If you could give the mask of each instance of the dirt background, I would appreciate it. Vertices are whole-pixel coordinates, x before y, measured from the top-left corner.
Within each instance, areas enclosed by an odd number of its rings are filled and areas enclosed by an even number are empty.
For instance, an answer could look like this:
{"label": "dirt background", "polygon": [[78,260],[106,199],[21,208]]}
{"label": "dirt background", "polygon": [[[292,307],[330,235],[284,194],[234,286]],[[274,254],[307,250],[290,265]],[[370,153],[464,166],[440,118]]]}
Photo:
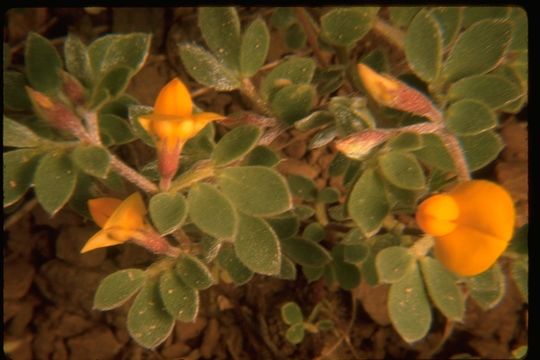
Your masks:
{"label": "dirt background", "polygon": [[[20,204],[4,216],[3,267],[4,271],[3,304],[4,344],[14,349],[8,357],[12,359],[176,359],[317,359],[324,355],[332,359],[448,358],[463,353],[490,359],[507,359],[514,348],[528,344],[528,306],[521,298],[512,280],[507,280],[507,293],[499,305],[488,311],[483,311],[472,301],[468,301],[465,322],[455,325],[450,333],[442,315],[435,311],[432,329],[425,339],[412,345],[406,344],[390,325],[385,305],[388,287],[383,285],[373,288],[364,283],[352,293],[324,287],[322,282],[307,284],[302,275],[292,282],[258,276],[243,288],[221,285],[202,292],[200,315],[195,323],[177,323],[172,335],[154,351],[146,350],[131,341],[126,328],[127,304],[113,311],[101,312],[92,310],[93,295],[100,280],[111,272],[129,267],[143,267],[153,261],[153,255],[133,245],[98,250],[81,256],[78,251],[97,228],[66,209],[51,219],[35,201],[30,192]],[[186,38],[203,43],[196,27],[196,12],[194,8],[100,9],[37,9],[10,10],[5,14],[4,41],[11,44],[14,64],[22,62],[27,31],[36,31],[51,39],[61,52],[66,33],[71,30],[88,40],[109,32],[149,31],[153,33],[152,53],[143,69],[131,82],[128,92],[145,105],[151,105],[160,88],[174,76],[180,76],[194,92],[195,102],[207,110],[227,114],[250,106],[238,93],[218,93],[194,83],[185,72],[175,52],[175,43]],[[517,203],[518,225],[528,222],[528,167],[527,117],[525,109],[520,115],[502,118],[500,130],[506,145],[498,159],[474,176],[496,180],[508,189]],[[335,152],[329,147],[308,151],[305,139],[298,139],[293,131],[278,138],[275,144],[285,159],[279,166],[281,172],[299,174],[315,179],[318,186],[337,185],[340,179],[328,179],[327,168]],[[290,345],[284,338],[285,326],[278,315],[281,303],[293,300],[302,305],[307,313],[324,297],[332,304],[338,335],[331,333],[309,334],[299,346]],[[268,64],[291,52],[281,45],[280,34],[274,31]],[[251,21],[257,14],[269,19],[272,8],[241,8],[239,12],[243,23]],[[378,42],[375,37],[366,44]]]}

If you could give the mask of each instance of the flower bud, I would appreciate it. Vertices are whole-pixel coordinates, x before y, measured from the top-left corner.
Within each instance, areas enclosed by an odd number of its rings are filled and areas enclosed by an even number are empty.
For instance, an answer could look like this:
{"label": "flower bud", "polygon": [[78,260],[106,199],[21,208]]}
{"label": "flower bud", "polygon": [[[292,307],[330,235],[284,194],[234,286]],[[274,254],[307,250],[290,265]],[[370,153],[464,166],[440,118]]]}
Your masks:
{"label": "flower bud", "polygon": [[377,146],[381,144],[392,136],[392,131],[376,129],[368,129],[348,136],[335,142],[336,149],[351,158],[359,160],[365,157]]}
{"label": "flower bud", "polygon": [[85,90],[77,78],[68,73],[64,71],[60,71],[60,76],[62,80],[62,90],[65,95],[69,98],[73,105],[83,105],[85,100]]}

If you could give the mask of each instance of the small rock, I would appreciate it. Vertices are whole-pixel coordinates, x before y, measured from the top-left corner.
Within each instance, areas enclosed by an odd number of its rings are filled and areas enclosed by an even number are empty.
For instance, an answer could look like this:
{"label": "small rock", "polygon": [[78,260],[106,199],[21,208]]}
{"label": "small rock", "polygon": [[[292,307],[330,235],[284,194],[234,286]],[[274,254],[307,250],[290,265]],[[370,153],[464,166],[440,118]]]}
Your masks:
{"label": "small rock", "polygon": [[103,327],[95,329],[83,334],[68,340],[68,347],[70,351],[70,358],[81,360],[93,360],[98,359],[102,360],[111,359],[118,353],[122,346],[118,343],[110,329]]}
{"label": "small rock", "polygon": [[390,324],[387,306],[380,306],[387,303],[389,287],[388,285],[380,285],[373,287],[363,280],[360,285],[355,291],[355,297],[361,301],[365,310],[374,321],[381,326],[385,326]]}
{"label": "small rock", "polygon": [[27,293],[33,281],[35,273],[34,268],[22,258],[15,258],[4,263],[4,299],[19,299]]}
{"label": "small rock", "polygon": [[19,301],[14,301],[4,299],[3,308],[3,322],[4,324],[17,314],[22,305]]}
{"label": "small rock", "polygon": [[307,148],[306,142],[301,140],[297,141],[295,141],[285,148],[284,151],[289,157],[296,159],[300,159],[305,155]]}
{"label": "small rock", "polygon": [[40,206],[38,206],[33,210],[34,220],[36,225],[44,225],[49,226],[56,229],[65,227],[66,226],[70,226],[82,224],[82,219],[80,216],[73,212],[65,210],[62,210],[58,213],[52,217]]}
{"label": "small rock", "polygon": [[205,331],[204,337],[201,345],[200,350],[202,357],[206,359],[210,359],[214,353],[219,342],[220,335],[219,328],[219,324],[216,318],[212,318],[209,323]]}
{"label": "small rock", "polygon": [[185,342],[191,339],[198,337],[207,324],[207,319],[203,317],[198,317],[193,323],[189,323],[177,322],[175,326],[175,336],[177,342]]}
{"label": "small rock", "polygon": [[285,159],[278,164],[277,167],[279,171],[286,174],[290,174],[301,175],[311,179],[315,179],[319,173],[319,170],[308,164],[302,161],[295,159]]}
{"label": "small rock", "polygon": [[64,360],[68,359],[68,356],[67,349],[63,341],[59,339],[55,342],[54,347],[54,352],[52,358],[54,360]]}
{"label": "small rock", "polygon": [[182,357],[190,353],[191,349],[189,346],[184,343],[176,343],[164,349],[160,354],[166,358],[173,359],[177,359]]}
{"label": "small rock", "polygon": [[62,230],[56,241],[56,256],[60,259],[64,260],[73,264],[85,267],[95,267],[100,265],[106,257],[106,249],[98,249],[81,255],[80,251],[84,245],[95,233],[97,229],[89,227],[67,227]]}
{"label": "small rock", "polygon": [[151,253],[145,249],[129,242],[124,244],[123,243],[120,253],[116,258],[116,263],[118,264],[118,268],[123,269],[127,268],[136,267],[144,264],[148,264],[150,261],[155,260],[155,256]]}
{"label": "small rock", "polygon": [[14,316],[9,325],[9,330],[8,330],[10,334],[15,336],[19,336],[23,334],[27,327],[33,319],[34,311],[35,301],[30,300],[26,300],[22,305],[16,315]]}
{"label": "small rock", "polygon": [[78,315],[66,312],[62,316],[56,329],[59,336],[64,337],[71,337],[79,334],[90,328],[93,324],[85,318]]}

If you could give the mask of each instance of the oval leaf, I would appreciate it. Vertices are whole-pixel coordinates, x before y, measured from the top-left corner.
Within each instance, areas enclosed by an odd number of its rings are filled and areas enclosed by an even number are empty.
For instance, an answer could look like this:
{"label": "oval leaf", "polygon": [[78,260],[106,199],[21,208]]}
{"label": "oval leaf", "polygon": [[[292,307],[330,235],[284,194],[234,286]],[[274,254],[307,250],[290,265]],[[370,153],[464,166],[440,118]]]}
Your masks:
{"label": "oval leaf", "polygon": [[20,147],[24,148],[35,147],[42,145],[45,141],[45,140],[36,135],[32,130],[16,121],[4,116],[3,119],[3,145],[11,147]]}
{"label": "oval leaf", "polygon": [[324,228],[321,224],[317,223],[312,223],[305,227],[303,234],[302,233],[303,238],[316,242],[320,242],[325,239],[326,235],[326,232]]}
{"label": "oval leaf", "polygon": [[333,268],[336,279],[341,288],[347,290],[351,290],[357,288],[359,285],[361,280],[361,276],[359,268],[355,265],[347,262],[341,261],[335,261],[333,264]]}
{"label": "oval leaf", "polygon": [[3,155],[3,161],[4,165],[3,170],[3,193],[4,197],[3,202],[4,207],[12,204],[19,200],[26,192],[32,184],[35,170],[38,164],[39,156],[39,152],[32,149],[23,149],[6,152]]}
{"label": "oval leaf", "polygon": [[93,308],[104,311],[119,307],[132,297],[144,284],[146,278],[146,274],[144,271],[137,269],[125,269],[109,275],[101,281],[101,282],[95,293],[93,304]]}
{"label": "oval leaf", "polygon": [[34,177],[35,190],[38,201],[50,215],[54,215],[70,198],[75,188],[76,180],[76,174],[71,161],[69,157],[64,154],[53,153],[49,153],[42,158],[39,163],[35,172]]}
{"label": "oval leaf", "polygon": [[418,6],[388,6],[389,11],[390,19],[392,23],[400,27],[405,28],[410,24],[414,17],[422,8]]}
{"label": "oval leaf", "polygon": [[82,145],[76,147],[71,156],[76,166],[88,174],[100,178],[105,178],[110,168],[110,157],[109,152],[100,146]]}
{"label": "oval leaf", "polygon": [[303,238],[294,237],[287,239],[281,241],[283,253],[300,265],[314,268],[315,267],[322,267],[331,261],[331,256],[322,246],[310,240],[303,239]]}
{"label": "oval leaf", "polygon": [[240,87],[240,82],[233,72],[220,63],[216,58],[203,48],[193,44],[181,44],[179,47],[179,53],[186,70],[196,81],[204,85],[213,87],[219,91],[230,91]]}
{"label": "oval leaf", "polygon": [[414,151],[414,154],[424,163],[431,167],[447,171],[452,171],[455,167],[451,156],[439,136],[434,134],[424,134],[421,136],[423,145],[421,149]]}
{"label": "oval leaf", "polygon": [[288,238],[297,234],[299,227],[299,222],[298,217],[291,214],[286,214],[277,217],[267,218],[265,219],[272,228],[276,234],[280,239],[284,239]]}
{"label": "oval leaf", "polygon": [[467,162],[469,166],[469,170],[474,171],[482,168],[491,162],[496,159],[501,150],[503,149],[504,145],[499,135],[498,135],[493,131],[487,131],[477,135],[460,137],[458,138],[462,146]]}
{"label": "oval leaf", "polygon": [[462,20],[462,8],[458,7],[438,7],[433,9],[430,13],[433,17],[438,22],[441,29],[442,36],[443,42],[443,48],[444,48],[451,44],[459,32]]}
{"label": "oval leaf", "polygon": [[258,18],[252,22],[243,35],[240,53],[240,68],[243,75],[247,77],[254,75],[265,62],[269,47],[270,35],[265,22],[260,18]]}
{"label": "oval leaf", "polygon": [[218,238],[232,238],[236,232],[237,224],[238,220],[236,211],[233,207],[229,199],[212,185],[200,183],[191,188],[188,197],[188,205],[190,217],[194,224],[202,230],[212,236]]}
{"label": "oval leaf", "polygon": [[250,166],[254,166],[258,165],[263,166],[270,167],[274,166],[278,163],[280,159],[276,152],[269,148],[270,147],[260,145],[255,147],[246,157],[244,160],[244,165]]}
{"label": "oval leaf", "polygon": [[504,21],[491,19],[487,19],[482,21],[477,22],[471,26],[459,36],[446,61],[443,71],[446,79],[450,82],[472,75],[485,73],[494,68],[499,62],[507,49],[511,39],[512,27],[510,21]]}
{"label": "oval leaf", "polygon": [[86,47],[78,36],[72,33],[69,33],[64,44],[64,55],[66,64],[66,68],[68,72],[76,77],[83,84],[88,87],[92,84],[93,76],[89,55]]}
{"label": "oval leaf", "polygon": [[240,49],[240,21],[235,7],[200,7],[198,13],[198,25],[207,44],[216,56],[230,69],[238,69]]}
{"label": "oval leaf", "polygon": [[296,267],[294,263],[289,259],[285,256],[282,256],[280,272],[277,276],[278,278],[286,280],[295,280],[296,278]]}
{"label": "oval leaf", "polygon": [[178,261],[175,267],[175,270],[185,284],[197,290],[203,290],[209,288],[214,282],[211,274],[207,266],[199,259],[189,254],[184,254]]}
{"label": "oval leaf", "polygon": [[276,93],[272,100],[271,105],[272,112],[281,120],[290,125],[308,115],[314,103],[315,95],[315,90],[312,85],[302,84],[298,85],[294,84],[285,87],[276,92]]}
{"label": "oval leaf", "polygon": [[474,277],[468,278],[468,283],[471,297],[485,310],[495,307],[502,299],[506,291],[506,279],[500,267],[497,263],[486,271]]}
{"label": "oval leaf", "polygon": [[465,313],[465,299],[461,291],[456,282],[456,278],[452,273],[448,272],[440,262],[430,257],[423,257],[420,261],[421,268],[425,283],[429,294],[434,303],[441,312],[448,318],[454,321],[462,321]]}
{"label": "oval leaf", "polygon": [[303,315],[301,310],[297,303],[293,302],[288,302],[281,306],[281,315],[283,320],[286,324],[291,325],[303,322]]}
{"label": "oval leaf", "polygon": [[310,179],[304,176],[300,175],[291,174],[287,176],[288,185],[293,196],[297,197],[304,200],[311,201],[315,200],[318,191],[316,186],[314,182]]}
{"label": "oval leaf", "polygon": [[301,343],[305,335],[305,331],[304,324],[302,323],[297,323],[288,328],[285,335],[286,338],[290,343],[295,344]]}
{"label": "oval leaf", "polygon": [[375,259],[375,264],[380,281],[387,283],[394,283],[401,280],[412,268],[416,264],[416,260],[410,253],[407,248],[399,246],[393,246],[381,250],[377,255]]}
{"label": "oval leaf", "polygon": [[348,211],[351,217],[360,228],[364,234],[368,235],[377,232],[381,225],[389,210],[389,205],[386,198],[382,181],[372,169],[368,169],[361,176],[354,186],[350,194],[347,204]]}
{"label": "oval leaf", "polygon": [[386,146],[393,150],[401,150],[408,151],[417,150],[421,148],[423,144],[421,136],[419,134],[411,132],[403,132],[388,140]]}
{"label": "oval leaf", "polygon": [[218,177],[218,185],[224,193],[234,204],[238,209],[248,214],[258,216],[267,216],[279,214],[291,208],[292,204],[291,196],[288,190],[286,182],[280,174],[274,170],[270,168],[259,166],[249,166],[247,167],[241,167],[225,169]]}
{"label": "oval leaf", "polygon": [[400,188],[411,190],[417,190],[422,189],[425,185],[425,176],[422,169],[415,156],[411,154],[402,152],[392,151],[378,157],[378,161],[381,171],[385,178],[394,185]]}
{"label": "oval leaf", "polygon": [[321,17],[321,28],[324,39],[334,45],[341,46],[349,46],[361,39],[370,31],[378,11],[379,7],[357,7],[355,8],[349,8],[333,9]]}
{"label": "oval leaf", "polygon": [[244,265],[238,258],[232,245],[224,244],[221,249],[218,255],[218,261],[220,266],[225,269],[236,285],[242,285],[249,281],[253,277],[253,272]]}
{"label": "oval leaf", "polygon": [[222,137],[215,147],[211,158],[216,166],[224,166],[236,160],[241,158],[249,152],[257,143],[262,133],[261,129],[252,125],[244,125],[235,128]]}
{"label": "oval leaf", "polygon": [[4,71],[4,75],[3,84],[4,86],[3,91],[4,107],[14,110],[32,110],[32,105],[28,96],[27,92],[25,88],[28,84],[25,75],[21,73],[14,71]]}
{"label": "oval leaf", "polygon": [[241,214],[239,218],[238,230],[235,239],[235,251],[238,258],[245,266],[254,272],[267,275],[275,275],[280,272],[281,262],[281,252],[279,240],[270,226],[262,219]]}
{"label": "oval leaf", "polygon": [[144,286],[135,299],[132,306],[129,311],[127,319],[127,326],[130,336],[140,345],[149,349],[153,349],[162,343],[170,334],[174,326],[174,318],[167,313],[163,307],[163,304],[159,296],[158,285],[156,281],[150,281]]}
{"label": "oval leaf", "polygon": [[167,312],[171,316],[183,322],[193,322],[197,315],[199,307],[199,295],[198,291],[184,283],[171,269],[162,274],[159,280],[159,293],[164,306],[163,310]]}
{"label": "oval leaf", "polygon": [[313,77],[315,69],[315,63],[311,58],[292,57],[280,64],[269,73],[264,79],[261,84],[260,90],[262,95],[267,99],[271,98],[279,89],[285,85],[294,84],[306,84],[310,83]]}
{"label": "oval leaf", "polygon": [[34,89],[52,95],[58,91],[61,85],[61,80],[58,72],[62,69],[62,62],[60,57],[55,48],[48,39],[34,32],[30,32],[27,37],[25,49],[25,64],[26,74],[29,82]]}
{"label": "oval leaf", "polygon": [[132,33],[130,34],[113,34],[110,42],[103,53],[101,58],[99,70],[102,74],[110,72],[120,66],[129,68],[130,76],[135,74],[143,65],[148,55],[151,41],[151,34],[137,33]]}
{"label": "oval leaf", "polygon": [[453,104],[448,108],[445,116],[447,128],[451,131],[458,135],[475,135],[493,128],[497,125],[497,119],[495,113],[485,104],[479,101],[464,99]]}
{"label": "oval leaf", "polygon": [[149,203],[149,212],[153,223],[159,232],[163,235],[168,234],[174,231],[182,225],[187,215],[187,208],[186,199],[181,194],[175,193],[159,193],[152,197]]}
{"label": "oval leaf", "polygon": [[429,14],[427,10],[422,10],[415,16],[406,33],[405,38],[405,54],[408,62],[412,70],[424,81],[429,82],[434,80],[438,77],[441,67],[443,51],[443,42],[441,29],[437,21]]}
{"label": "oval leaf", "polygon": [[430,328],[432,320],[432,313],[422,281],[418,267],[414,266],[400,281],[391,285],[388,296],[388,309],[390,320],[397,331],[406,342],[411,343],[421,339],[426,335]]}

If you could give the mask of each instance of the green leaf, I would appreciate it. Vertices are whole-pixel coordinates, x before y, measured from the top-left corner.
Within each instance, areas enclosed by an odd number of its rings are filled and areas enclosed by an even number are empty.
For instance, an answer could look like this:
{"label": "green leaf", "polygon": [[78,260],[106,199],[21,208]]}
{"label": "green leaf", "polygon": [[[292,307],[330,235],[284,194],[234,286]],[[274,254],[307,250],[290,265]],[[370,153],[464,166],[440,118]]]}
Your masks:
{"label": "green leaf", "polygon": [[411,190],[418,190],[425,187],[425,177],[422,169],[415,156],[409,153],[392,151],[379,156],[378,161],[381,171],[385,178],[394,185],[400,188]]}
{"label": "green leaf", "polygon": [[126,66],[118,66],[113,68],[102,76],[95,87],[89,103],[88,107],[93,108],[97,108],[105,102],[119,95],[124,91],[128,84],[131,76],[131,69]]}
{"label": "green leaf", "polygon": [[51,216],[61,209],[71,196],[74,190],[76,182],[76,174],[71,160],[67,155],[60,153],[48,153],[40,161],[35,172],[34,177],[35,190],[38,201]]}
{"label": "green leaf", "polygon": [[188,197],[188,204],[189,214],[191,219],[195,225],[205,232],[217,238],[231,238],[236,234],[238,219],[237,213],[229,199],[221,192],[212,185],[203,183],[198,183],[190,189]]}
{"label": "green leaf", "polygon": [[344,255],[345,247],[342,245],[336,245],[332,250],[333,261],[331,265],[335,278],[342,289],[351,290],[355,288],[360,284],[361,278],[360,271],[358,267],[354,264],[344,261]]}
{"label": "green leaf", "polygon": [[218,255],[218,261],[220,266],[225,269],[234,282],[238,285],[242,285],[248,282],[253,276],[253,272],[246,267],[238,258],[232,245],[227,244],[223,244],[220,251]]}
{"label": "green leaf", "polygon": [[464,99],[453,103],[447,110],[445,116],[447,128],[451,131],[458,135],[475,135],[493,128],[497,125],[497,119],[495,113],[486,105],[482,102],[475,100]]}
{"label": "green leaf", "polygon": [[45,140],[36,135],[32,130],[16,121],[9,118],[4,115],[3,118],[3,145],[10,147],[17,147],[24,148],[37,147],[43,144]]}
{"label": "green leaf", "polygon": [[521,78],[516,68],[509,65],[500,65],[492,74],[500,75],[511,82],[520,89],[520,95],[517,99],[506,105],[500,109],[501,111],[515,114],[519,113],[527,102],[528,98],[528,83]]}
{"label": "green leaf", "polygon": [[510,242],[505,252],[514,253],[520,255],[528,255],[528,224],[526,224],[515,230],[513,237]]}
{"label": "green leaf", "polygon": [[420,136],[424,145],[421,149],[414,151],[414,155],[420,160],[428,166],[447,171],[453,171],[455,167],[451,156],[439,136],[434,134],[424,134]]}
{"label": "green leaf", "polygon": [[315,98],[315,90],[313,86],[306,84],[291,84],[277,91],[272,100],[271,105],[272,112],[281,120],[290,125],[307,116],[314,104]]}
{"label": "green leaf", "polygon": [[524,345],[516,348],[511,352],[514,359],[524,359],[528,352],[528,346]]}
{"label": "green leaf", "polygon": [[470,296],[479,304],[482,309],[487,310],[496,306],[502,299],[506,290],[506,280],[498,263],[491,267],[491,268],[480,274],[473,277],[467,278],[468,283],[468,287],[470,290]]}
{"label": "green leaf", "polygon": [[475,23],[462,33],[458,38],[445,63],[443,72],[448,82],[452,82],[468,76],[485,73],[494,68],[500,61],[507,49],[511,39],[512,28],[510,22],[490,19],[486,19]]}
{"label": "green leaf", "polygon": [[366,244],[362,243],[357,243],[359,244],[343,245],[344,248],[343,253],[344,261],[355,264],[361,262],[366,259],[369,250]]}
{"label": "green leaf", "polygon": [[217,60],[214,56],[204,49],[196,45],[187,43],[179,45],[179,53],[186,70],[196,81],[204,85],[213,87],[218,91],[230,91],[240,87],[240,82],[236,75]]}
{"label": "green leaf", "polygon": [[267,275],[274,275],[279,274],[281,265],[281,252],[279,240],[270,226],[262,219],[246,215],[240,214],[239,219],[238,230],[235,239],[235,250],[239,260],[248,268],[254,272]]}
{"label": "green leaf", "polygon": [[105,178],[110,169],[110,156],[108,151],[101,146],[87,145],[78,145],[74,150],[71,155],[74,164],[81,170],[90,175],[100,178]]}
{"label": "green leaf", "polygon": [[292,207],[292,200],[285,179],[276,171],[270,168],[259,166],[245,166],[243,167],[229,168],[224,170],[218,177],[218,184],[222,191],[233,203],[238,209],[248,214],[256,216],[266,216],[275,215],[284,212]]}
{"label": "green leaf", "polygon": [[64,44],[64,55],[66,64],[66,68],[69,73],[73,75],[84,85],[88,87],[93,83],[93,73],[87,48],[78,36],[72,33],[69,33]]}
{"label": "green leaf", "polygon": [[286,85],[297,84],[309,84],[312,80],[315,69],[315,61],[309,58],[295,57],[291,57],[291,58],[281,63],[268,74],[261,83],[260,89],[261,93],[265,99],[269,99],[281,88]]}
{"label": "green leaf", "polygon": [[389,71],[389,65],[388,58],[386,54],[383,50],[376,48],[368,53],[364,56],[363,56],[359,62],[367,65],[377,72],[388,73]]}
{"label": "green leaf", "polygon": [[323,276],[326,266],[316,267],[302,266],[302,271],[308,282],[309,283],[318,280]]}
{"label": "green leaf", "polygon": [[450,101],[455,101],[461,99],[467,99],[478,100],[485,103],[493,110],[497,110],[511,103],[522,96],[521,88],[509,80],[499,75],[487,74],[467,77],[453,84],[450,88],[448,94]]}
{"label": "green leaf", "polygon": [[405,38],[405,54],[408,62],[412,70],[423,80],[427,82],[433,82],[438,76],[441,68],[443,53],[443,39],[441,30],[438,22],[431,16],[427,10],[422,10],[415,16],[406,33]]}
{"label": "green leaf", "polygon": [[354,228],[348,232],[343,238],[341,242],[341,244],[346,245],[359,245],[357,244],[365,245],[366,243],[366,239],[365,237],[359,228]]}
{"label": "green leaf", "polygon": [[334,45],[341,46],[351,46],[365,36],[371,29],[379,9],[378,7],[352,7],[350,8],[340,8],[331,10],[321,17],[321,32],[324,39]]}
{"label": "green leaf", "polygon": [[203,290],[208,288],[213,285],[214,281],[211,273],[206,265],[200,259],[188,254],[184,254],[179,259],[175,266],[175,270],[177,274],[186,285],[198,290]]}
{"label": "green leaf", "polygon": [[290,27],[286,29],[284,37],[285,42],[286,46],[292,49],[299,49],[305,46],[307,38],[306,34],[302,26],[297,23],[293,23]]}
{"label": "green leaf", "polygon": [[337,131],[336,126],[332,125],[325,128],[315,134],[309,142],[308,147],[311,150],[322,147],[328,144],[337,137]]}
{"label": "green leaf", "polygon": [[343,175],[346,171],[350,163],[350,159],[340,152],[336,152],[333,159],[332,160],[328,167],[328,171],[330,176],[333,177],[337,177]]}
{"label": "green leaf", "polygon": [[28,84],[25,75],[21,73],[13,71],[4,71],[4,75],[3,84],[4,86],[3,91],[4,107],[14,110],[28,110],[32,109],[32,105],[28,97],[27,92],[25,88]]}
{"label": "green leaf", "polygon": [[164,305],[162,309],[167,311],[169,315],[183,322],[193,322],[197,315],[199,308],[199,294],[197,290],[187,285],[177,276],[173,270],[167,270],[160,276],[159,283],[159,292]]}
{"label": "green leaf", "polygon": [[333,117],[331,113],[327,111],[324,110],[320,111],[316,111],[304,118],[295,122],[294,127],[299,130],[304,132],[330,123],[333,121]]}
{"label": "green leaf", "polygon": [[171,233],[181,226],[185,220],[187,215],[187,206],[186,199],[181,194],[175,193],[169,193],[163,192],[155,195],[150,199],[149,206],[149,211],[152,222],[161,235],[163,235]]}
{"label": "green leaf", "polygon": [[302,237],[308,240],[310,240],[318,243],[322,241],[326,236],[326,232],[324,228],[321,224],[317,223],[309,223],[311,224],[307,225],[303,232]]}
{"label": "green leaf", "polygon": [[325,187],[327,188],[323,188],[318,194],[317,197],[317,201],[320,202],[327,204],[330,204],[338,202],[340,197],[340,193],[339,190],[333,187]]}
{"label": "green leaf", "polygon": [[302,323],[304,319],[301,308],[299,307],[297,303],[293,302],[287,302],[281,306],[281,316],[283,320],[286,324],[291,325],[295,324]]}
{"label": "green leaf", "polygon": [[34,89],[53,96],[61,87],[61,80],[59,76],[59,72],[62,68],[62,61],[57,51],[50,41],[44,37],[34,32],[30,32],[27,38],[25,48],[25,64],[26,74],[29,82]]}
{"label": "green leaf", "polygon": [[285,239],[293,236],[297,234],[299,229],[299,221],[298,217],[288,212],[282,215],[265,219],[272,228],[276,234],[280,239]]}
{"label": "green leaf", "polygon": [[88,53],[93,74],[96,77],[100,75],[101,66],[107,54],[108,48],[118,39],[120,35],[113,35],[109,34],[99,38],[92,42],[88,47]]}
{"label": "green leaf", "polygon": [[216,166],[224,166],[229,164],[234,161],[239,159],[246,155],[250,150],[254,148],[262,134],[262,130],[254,125],[244,125],[235,128],[223,136],[217,144],[213,151],[211,159]]}
{"label": "green leaf", "polygon": [[347,203],[347,207],[349,214],[354,221],[367,236],[376,233],[380,227],[389,210],[389,205],[386,198],[383,184],[380,178],[372,169],[367,169],[361,176],[355,184],[349,196]]}
{"label": "green leaf", "polygon": [[19,200],[26,192],[32,184],[35,170],[38,164],[39,156],[40,152],[33,149],[21,149],[3,153],[3,193],[4,197],[3,202],[4,207],[12,204]]}
{"label": "green leaf", "polygon": [[529,276],[529,271],[528,264],[527,260],[516,260],[512,262],[511,269],[511,275],[521,295],[523,300],[528,304],[529,292],[528,286]]}
{"label": "green leaf", "polygon": [[389,149],[393,150],[404,151],[411,151],[420,149],[423,145],[421,135],[413,132],[402,132],[397,135],[389,140],[386,145]]}
{"label": "green leaf", "polygon": [[143,128],[139,121],[139,116],[146,115],[153,112],[153,108],[149,106],[137,105],[130,105],[128,108],[128,117],[131,124],[134,135],[141,139],[144,143],[148,145],[153,147],[155,146],[154,141],[150,134]]}
{"label": "green leaf", "polygon": [[95,293],[93,304],[93,308],[103,311],[113,309],[118,307],[125,303],[128,300],[143,286],[146,279],[146,274],[144,271],[137,269],[124,269],[109,275],[102,280]]}
{"label": "green leaf", "polygon": [[404,28],[408,27],[411,22],[416,14],[420,11],[421,7],[417,6],[388,6],[389,11],[390,19],[392,23],[400,27]]}
{"label": "green leaf", "polygon": [[387,198],[392,210],[396,211],[405,212],[413,214],[415,212],[416,204],[419,195],[419,191],[408,190],[401,188],[395,186],[390,183],[386,182],[384,185]]}
{"label": "green leaf", "polygon": [[375,264],[380,281],[387,283],[396,283],[405,277],[412,268],[416,266],[416,260],[406,247],[399,246],[391,246],[393,247],[388,247],[380,251],[375,258]]}
{"label": "green leaf", "polygon": [[479,21],[489,19],[489,20],[502,19],[507,19],[509,16],[510,8],[506,6],[469,6],[464,8],[463,13],[463,22],[462,26],[466,28],[470,26]]}
{"label": "green leaf", "polygon": [[[149,53],[151,38],[151,34],[137,33],[114,35],[102,56],[99,65],[99,73],[106,74],[119,67],[128,67],[130,75],[135,74],[144,64]],[[90,45],[89,52],[91,59],[96,55],[93,47],[94,43]]]}
{"label": "green leaf", "polygon": [[280,272],[277,276],[278,278],[286,280],[295,280],[296,278],[296,267],[294,263],[289,259],[285,256],[282,256],[280,271]]}
{"label": "green leaf", "polygon": [[524,7],[515,6],[511,7],[510,20],[512,21],[513,25],[512,39],[509,48],[510,51],[528,50],[528,17]]}
{"label": "green leaf", "polygon": [[231,69],[238,69],[241,43],[240,30],[240,21],[235,7],[201,7],[198,11],[198,25],[205,41],[209,47],[225,66]]}
{"label": "green leaf", "polygon": [[127,121],[123,118],[113,114],[105,114],[100,116],[99,117],[99,128],[102,138],[105,138],[109,141],[103,141],[108,145],[118,144],[118,145],[127,143],[132,141],[136,138],[133,134]]}
{"label": "green leaf", "polygon": [[315,324],[319,331],[330,331],[334,329],[335,327],[335,325],[333,321],[328,319],[324,319],[319,321]]}
{"label": "green leaf", "polygon": [[291,7],[279,7],[274,10],[270,19],[271,25],[279,29],[284,30],[293,24],[296,20],[294,13],[294,9]]}
{"label": "green leaf", "polygon": [[290,343],[295,344],[301,343],[305,335],[304,323],[297,323],[288,328],[285,335],[286,338]]}
{"label": "green leaf", "polygon": [[426,292],[424,288],[418,267],[414,266],[400,281],[393,283],[390,287],[388,298],[388,309],[390,320],[397,331],[406,342],[411,343],[421,339],[426,335],[430,328],[432,320],[432,315]]}
{"label": "green leaf", "polygon": [[463,14],[462,8],[458,7],[438,7],[433,9],[430,13],[432,16],[439,24],[441,30],[443,41],[443,48],[445,48],[453,42],[457,36],[459,32],[461,25]]}
{"label": "green leaf", "polygon": [[503,149],[504,145],[499,135],[496,134],[495,131],[487,131],[477,135],[460,137],[458,138],[462,146],[467,162],[469,166],[469,170],[474,171],[482,168],[491,162],[496,159],[501,150]]}
{"label": "green leaf", "polygon": [[308,206],[301,205],[297,205],[293,210],[294,214],[297,216],[300,221],[304,221],[310,218],[315,214],[315,210],[312,207]]}
{"label": "green leaf", "polygon": [[293,237],[288,239],[282,239],[281,244],[283,253],[293,260],[295,262],[303,266],[312,267],[321,267],[329,263],[331,260],[330,254],[320,245],[312,241],[296,237]]}
{"label": "green leaf", "polygon": [[269,48],[270,38],[269,31],[264,20],[260,18],[258,18],[252,22],[246,30],[242,38],[242,42],[240,52],[240,67],[242,75],[248,77],[254,75],[265,62]]}
{"label": "green leaf", "polygon": [[127,328],[130,335],[137,343],[145,348],[151,349],[155,348],[163,342],[171,333],[174,327],[174,318],[169,315],[165,310],[159,295],[158,284],[156,281],[148,281],[136,297],[129,311],[127,318]]}
{"label": "green leaf", "polygon": [[448,319],[461,322],[465,314],[465,299],[457,283],[456,277],[445,268],[440,262],[433,258],[427,256],[420,259],[421,269],[428,292],[433,302],[437,307]]}
{"label": "green leaf", "polygon": [[254,166],[258,165],[262,166],[271,167],[275,166],[279,161],[280,159],[277,153],[267,146],[260,145],[253,148],[245,158],[243,164],[247,166]]}
{"label": "green leaf", "polygon": [[291,174],[287,176],[287,180],[289,188],[293,196],[297,197],[304,200],[311,201],[315,200],[318,191],[316,186],[314,182],[310,179],[304,176],[300,175]]}

